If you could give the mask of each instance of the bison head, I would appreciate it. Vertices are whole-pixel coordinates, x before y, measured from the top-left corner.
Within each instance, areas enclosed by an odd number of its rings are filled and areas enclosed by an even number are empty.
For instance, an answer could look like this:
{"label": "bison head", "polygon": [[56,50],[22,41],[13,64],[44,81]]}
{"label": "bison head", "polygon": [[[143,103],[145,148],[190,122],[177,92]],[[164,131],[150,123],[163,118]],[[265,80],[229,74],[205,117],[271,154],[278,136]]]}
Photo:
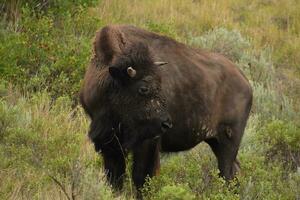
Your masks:
{"label": "bison head", "polygon": [[153,138],[163,133],[172,126],[171,120],[167,111],[165,98],[161,86],[161,79],[159,71],[160,66],[168,63],[164,62],[154,62],[149,49],[147,45],[138,42],[137,44],[131,45],[123,51],[123,53],[115,57],[114,61],[110,64],[108,70],[114,84],[110,94],[110,103],[113,113],[117,114],[119,119],[120,119],[125,137],[125,143],[129,146],[136,142],[146,139]]}
{"label": "bison head", "polygon": [[95,58],[100,61],[100,67],[106,69],[111,84],[106,94],[109,110],[121,127],[122,143],[126,146],[130,146],[139,141],[151,138],[155,138],[173,126],[166,107],[166,100],[162,91],[160,71],[160,67],[167,62],[160,62],[153,57],[147,44],[136,41],[128,35],[126,36],[116,26],[109,26],[101,29],[96,35],[94,46]]}

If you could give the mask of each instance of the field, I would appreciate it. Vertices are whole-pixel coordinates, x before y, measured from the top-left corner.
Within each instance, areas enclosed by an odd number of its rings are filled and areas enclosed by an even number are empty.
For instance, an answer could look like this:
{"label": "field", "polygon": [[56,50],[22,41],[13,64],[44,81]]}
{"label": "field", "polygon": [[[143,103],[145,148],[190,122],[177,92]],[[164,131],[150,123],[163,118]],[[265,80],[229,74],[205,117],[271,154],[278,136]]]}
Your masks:
{"label": "field", "polygon": [[92,42],[96,31],[107,24],[132,24],[165,35],[192,46],[206,49],[224,54],[237,64],[250,80],[254,93],[254,103],[238,157],[241,163],[241,173],[229,184],[219,177],[216,160],[212,152],[206,144],[201,144],[190,151],[174,154],[161,155],[161,175],[148,180],[144,188],[145,199],[163,200],[168,199],[221,199],[229,200],[238,199],[300,199],[300,68],[300,1],[296,0],[185,0],[71,0],[36,0],[32,1],[18,0],[0,0],[0,199],[65,199],[69,200],[94,199],[135,199],[135,192],[130,175],[131,156],[127,161],[126,182],[123,191],[119,193],[114,192],[106,182],[102,159],[95,151],[87,136],[90,121],[78,104],[78,93],[84,73],[92,53]]}

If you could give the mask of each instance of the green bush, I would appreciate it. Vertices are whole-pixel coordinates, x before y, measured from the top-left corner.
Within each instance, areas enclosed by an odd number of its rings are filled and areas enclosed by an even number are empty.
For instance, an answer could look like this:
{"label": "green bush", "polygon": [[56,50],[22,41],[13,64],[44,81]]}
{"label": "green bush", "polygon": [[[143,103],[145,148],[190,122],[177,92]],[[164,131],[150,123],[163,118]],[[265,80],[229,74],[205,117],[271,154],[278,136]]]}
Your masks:
{"label": "green bush", "polygon": [[243,199],[247,200],[254,199],[266,199],[270,200],[283,199],[297,199],[300,194],[297,188],[300,183],[300,178],[299,174],[290,171],[283,165],[277,162],[273,162],[267,161],[264,155],[261,155],[259,151],[253,152],[243,152],[240,153],[241,169],[242,170],[238,178],[239,185],[238,189],[239,199]]}
{"label": "green bush", "polygon": [[286,121],[274,120],[264,126],[259,132],[258,140],[265,145],[266,149],[265,150],[267,159],[271,160],[275,160],[284,163],[285,168],[292,167],[295,171],[300,165],[300,142],[299,144],[300,138],[300,127],[295,126],[292,122]]}
{"label": "green bush", "polygon": [[98,0],[33,0],[35,1],[29,0],[15,0],[11,1],[5,1],[1,4],[0,9],[1,13],[0,16],[9,21],[12,22],[16,23],[22,15],[22,8],[26,8],[30,10],[35,14],[41,15],[45,14],[49,14],[53,13],[57,16],[63,16],[67,15],[71,13],[75,13],[78,7],[86,7],[96,5],[96,3],[100,1]]}
{"label": "green bush", "polygon": [[276,75],[271,58],[272,52],[270,48],[266,48],[266,49],[259,51],[258,52],[253,50],[245,52],[243,54],[237,63],[237,64],[243,71],[247,76],[251,80],[259,83],[266,87],[268,87],[274,83],[276,79]]}
{"label": "green bush", "polygon": [[271,59],[272,53],[270,49],[266,49],[258,52],[254,50],[250,40],[244,37],[236,30],[231,31],[227,29],[220,27],[222,28],[217,28],[202,35],[203,36],[190,37],[188,43],[196,47],[223,54],[237,64],[241,68],[248,78],[254,81],[263,83],[264,85],[268,84],[273,81],[275,73]]}
{"label": "green bush", "polygon": [[32,13],[28,10],[24,10],[23,16],[19,24],[22,31],[16,32],[9,29],[1,29],[0,36],[0,53],[1,57],[0,62],[0,77],[20,87],[25,91],[40,91],[46,89],[51,92],[53,97],[57,97],[61,95],[69,95],[73,97],[78,93],[80,82],[84,74],[85,69],[88,64],[91,53],[91,40],[97,28],[101,26],[100,20],[87,14],[85,9],[78,9],[76,14],[72,16],[70,15],[65,16],[63,21],[57,21],[51,16],[31,17]]}
{"label": "green bush", "polygon": [[[4,100],[0,100],[0,157],[1,161],[0,168],[8,172],[1,175],[1,182],[8,183],[7,179],[14,177],[14,183],[6,185],[6,191],[3,195],[9,195],[14,189],[9,187],[17,183],[22,184],[23,189],[30,194],[36,195],[38,188],[43,186],[50,177],[55,177],[63,182],[67,181],[72,175],[73,169],[79,161],[86,166],[85,158],[80,158],[81,145],[84,141],[84,137],[87,124],[82,111],[77,109],[71,110],[71,102],[69,98],[65,97],[60,97],[53,105],[49,96],[45,94],[38,94],[27,100],[21,98],[16,101],[16,104],[12,104],[8,101]],[[76,111],[77,116],[73,117]],[[3,197],[0,199],[8,199]]]}
{"label": "green bush", "polygon": [[296,121],[300,119],[298,118],[293,105],[293,102],[283,94],[275,90],[274,86],[263,86],[262,84],[255,82],[252,83],[254,97],[253,100],[254,103],[252,108],[252,112],[254,112],[259,115],[260,119],[261,119],[261,123],[265,123],[268,121],[276,119],[287,120],[288,120],[292,121],[296,123]]}
{"label": "green bush", "polygon": [[189,41],[190,44],[197,47],[205,49],[208,49],[225,55],[232,59],[234,61],[239,61],[250,47],[250,42],[241,36],[241,34],[237,31],[230,31],[224,28],[217,28],[213,30],[206,33],[199,37],[191,37]]}
{"label": "green bush", "polygon": [[153,197],[153,199],[158,200],[191,200],[195,199],[195,197],[188,188],[187,186],[181,185],[167,185],[163,187],[162,187],[161,191],[158,193],[156,197]]}

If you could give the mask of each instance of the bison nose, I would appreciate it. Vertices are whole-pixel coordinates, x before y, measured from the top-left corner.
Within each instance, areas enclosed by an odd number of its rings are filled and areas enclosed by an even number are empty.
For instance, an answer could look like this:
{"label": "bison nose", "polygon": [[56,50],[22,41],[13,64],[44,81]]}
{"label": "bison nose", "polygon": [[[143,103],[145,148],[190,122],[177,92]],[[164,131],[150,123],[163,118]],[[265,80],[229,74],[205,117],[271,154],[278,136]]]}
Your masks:
{"label": "bison nose", "polygon": [[162,131],[165,132],[169,129],[173,127],[171,126],[173,126],[170,118],[168,118],[161,123]]}

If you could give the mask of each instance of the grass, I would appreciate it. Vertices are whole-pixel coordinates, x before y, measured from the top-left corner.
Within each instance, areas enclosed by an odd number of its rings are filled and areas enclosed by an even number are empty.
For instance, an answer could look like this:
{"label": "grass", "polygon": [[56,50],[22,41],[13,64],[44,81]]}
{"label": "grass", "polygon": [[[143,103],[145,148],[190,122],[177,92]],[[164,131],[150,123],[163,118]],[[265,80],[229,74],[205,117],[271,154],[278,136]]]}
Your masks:
{"label": "grass", "polygon": [[0,144],[1,170],[0,199],[71,199],[78,198],[85,199],[89,197],[99,196],[99,198],[112,196],[110,188],[105,184],[105,174],[101,170],[101,161],[95,152],[86,135],[88,124],[88,120],[80,107],[71,108],[71,100],[67,97],[61,97],[54,102],[50,98],[48,94],[44,93],[40,93],[35,95],[30,98],[24,96],[20,96],[12,92],[0,100]]}

